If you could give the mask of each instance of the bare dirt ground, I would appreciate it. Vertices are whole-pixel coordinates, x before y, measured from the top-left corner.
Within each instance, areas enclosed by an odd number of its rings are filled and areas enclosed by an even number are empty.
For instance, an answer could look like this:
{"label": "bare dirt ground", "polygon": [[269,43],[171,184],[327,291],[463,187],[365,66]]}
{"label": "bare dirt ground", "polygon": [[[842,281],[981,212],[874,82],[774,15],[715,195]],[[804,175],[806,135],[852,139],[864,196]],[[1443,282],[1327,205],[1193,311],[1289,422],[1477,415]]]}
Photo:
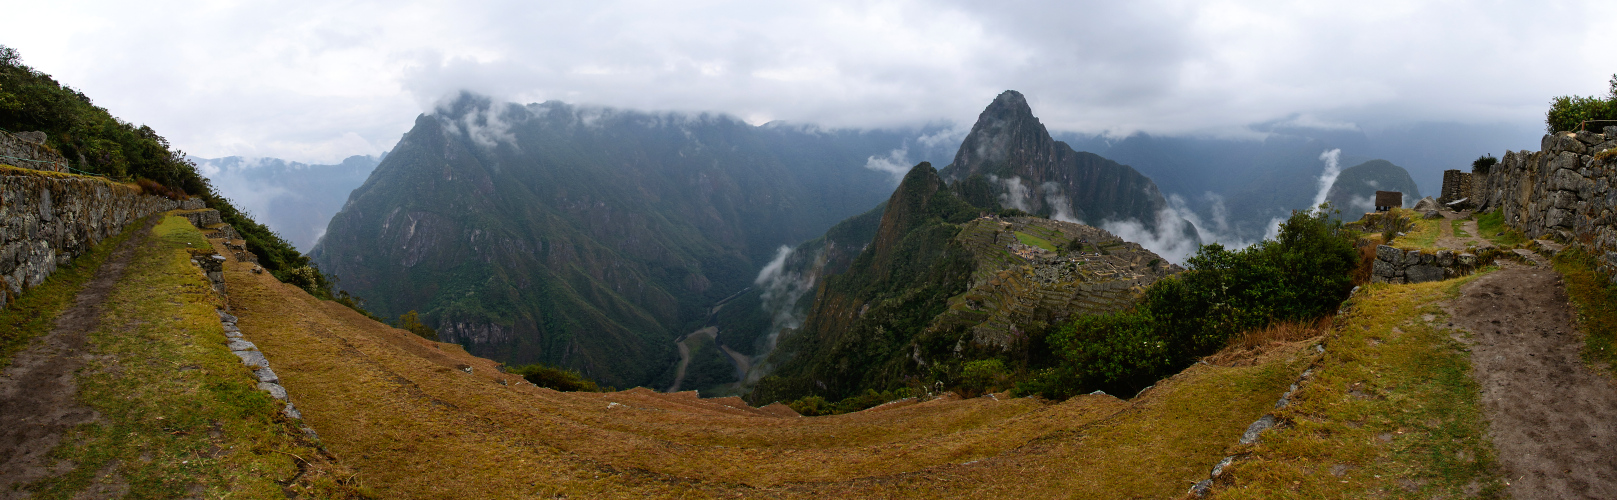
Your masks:
{"label": "bare dirt ground", "polygon": [[18,488],[57,472],[45,457],[60,441],[65,431],[98,418],[96,412],[78,402],[75,376],[87,358],[87,334],[99,326],[102,304],[128,265],[135,248],[142,244],[157,218],[150,218],[117,248],[76,297],[72,305],[58,317],[51,332],[35,341],[34,345],[16,355],[13,363],[0,378],[0,457],[0,499],[26,498],[29,493]]}
{"label": "bare dirt ground", "polygon": [[[1583,339],[1573,326],[1573,315],[1560,276],[1543,261],[1531,266],[1500,260],[1502,269],[1466,285],[1449,308],[1456,326],[1469,330],[1475,376],[1482,388],[1481,398],[1501,465],[1505,468],[1511,496],[1518,499],[1559,498],[1617,498],[1617,389],[1610,381],[1593,373],[1579,358]],[[1475,234],[1474,221],[1468,230]]]}

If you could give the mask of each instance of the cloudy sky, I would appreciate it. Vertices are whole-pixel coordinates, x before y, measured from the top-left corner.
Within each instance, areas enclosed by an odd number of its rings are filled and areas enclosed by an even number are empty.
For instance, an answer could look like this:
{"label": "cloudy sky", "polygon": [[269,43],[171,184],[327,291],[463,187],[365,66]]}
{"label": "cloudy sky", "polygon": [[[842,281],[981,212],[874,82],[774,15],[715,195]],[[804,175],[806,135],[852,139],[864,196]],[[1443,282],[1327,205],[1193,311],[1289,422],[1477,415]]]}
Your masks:
{"label": "cloudy sky", "polygon": [[82,90],[120,118],[150,125],[193,156],[266,156],[323,163],[390,149],[414,118],[448,93],[463,88],[518,102],[552,100],[653,110],[726,112],[758,124],[775,119],[853,127],[907,126],[942,121],[967,124],[1002,89],[1021,90],[1050,129],[1107,133],[1240,134],[1247,124],[1279,120],[1341,126],[1373,126],[1423,121],[1537,125],[1551,95],[1602,94],[1617,65],[1617,2],[1380,1],[1326,2],[1129,1],[859,2],[590,1],[586,2],[344,2],[336,1],[94,2],[55,0],[10,4],[0,43],[19,49],[26,63]]}

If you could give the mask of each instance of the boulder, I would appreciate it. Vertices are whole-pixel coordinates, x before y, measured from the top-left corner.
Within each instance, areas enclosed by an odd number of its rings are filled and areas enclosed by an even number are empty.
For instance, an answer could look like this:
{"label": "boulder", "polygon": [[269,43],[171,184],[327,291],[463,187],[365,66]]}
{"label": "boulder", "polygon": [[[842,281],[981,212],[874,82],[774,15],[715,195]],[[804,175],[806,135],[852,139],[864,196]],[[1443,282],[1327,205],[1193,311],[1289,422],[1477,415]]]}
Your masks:
{"label": "boulder", "polygon": [[31,131],[27,132],[22,132],[14,134],[15,137],[21,140],[35,144],[43,145],[47,139],[47,133],[40,131]]}
{"label": "boulder", "polygon": [[1433,198],[1429,196],[1421,199],[1414,205],[1413,209],[1418,212],[1422,212],[1439,210],[1442,206]]}
{"label": "boulder", "polygon": [[1443,217],[1438,210],[1427,210],[1423,216],[1423,218],[1428,219],[1438,219]]}

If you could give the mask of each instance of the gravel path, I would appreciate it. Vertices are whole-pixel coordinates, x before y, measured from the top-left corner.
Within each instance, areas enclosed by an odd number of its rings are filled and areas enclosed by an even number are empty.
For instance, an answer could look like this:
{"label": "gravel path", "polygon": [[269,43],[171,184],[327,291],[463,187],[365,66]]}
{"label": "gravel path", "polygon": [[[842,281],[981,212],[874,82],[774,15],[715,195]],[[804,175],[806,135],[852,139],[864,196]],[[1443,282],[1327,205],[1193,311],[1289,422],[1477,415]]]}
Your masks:
{"label": "gravel path", "polygon": [[1500,260],[1502,269],[1467,284],[1449,308],[1456,326],[1469,330],[1475,377],[1481,385],[1481,400],[1490,424],[1490,433],[1509,482],[1511,496],[1518,499],[1617,498],[1617,396],[1617,387],[1609,380],[1593,373],[1579,358],[1584,339],[1573,326],[1573,314],[1560,277],[1545,261],[1531,266]]}

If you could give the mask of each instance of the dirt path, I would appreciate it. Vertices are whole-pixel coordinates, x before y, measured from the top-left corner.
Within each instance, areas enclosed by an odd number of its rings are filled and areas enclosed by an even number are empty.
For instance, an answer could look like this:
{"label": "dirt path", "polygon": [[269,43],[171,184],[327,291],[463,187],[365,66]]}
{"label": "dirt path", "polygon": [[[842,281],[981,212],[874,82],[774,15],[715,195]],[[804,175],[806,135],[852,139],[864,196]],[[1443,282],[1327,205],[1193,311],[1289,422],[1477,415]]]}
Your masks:
{"label": "dirt path", "polygon": [[[1440,235],[1436,242],[1435,247],[1454,250],[1464,250],[1471,246],[1488,246],[1492,244],[1480,237],[1476,220],[1463,220],[1470,215],[1470,212],[1457,213],[1443,210],[1444,222],[1440,228]],[[1461,229],[1468,236],[1460,237],[1455,234],[1453,224],[1454,220],[1462,220]]]}
{"label": "dirt path", "polygon": [[46,454],[58,444],[64,431],[99,418],[97,413],[77,400],[76,372],[85,363],[88,333],[100,325],[101,305],[123,274],[138,246],[143,244],[157,217],[141,222],[134,234],[113,250],[109,258],[76,296],[72,305],[58,316],[53,329],[29,348],[17,354],[13,363],[0,378],[0,456],[6,457],[0,463],[0,499],[25,498],[26,493],[16,488],[55,473],[52,464],[45,463]]}
{"label": "dirt path", "polygon": [[1617,386],[1590,371],[1580,359],[1582,338],[1573,327],[1573,315],[1559,275],[1545,263],[1529,266],[1501,260],[1502,269],[1466,285],[1449,308],[1455,325],[1469,330],[1475,378],[1481,386],[1481,398],[1500,463],[1505,467],[1511,495],[1517,499],[1558,498],[1617,498],[1617,395]]}

